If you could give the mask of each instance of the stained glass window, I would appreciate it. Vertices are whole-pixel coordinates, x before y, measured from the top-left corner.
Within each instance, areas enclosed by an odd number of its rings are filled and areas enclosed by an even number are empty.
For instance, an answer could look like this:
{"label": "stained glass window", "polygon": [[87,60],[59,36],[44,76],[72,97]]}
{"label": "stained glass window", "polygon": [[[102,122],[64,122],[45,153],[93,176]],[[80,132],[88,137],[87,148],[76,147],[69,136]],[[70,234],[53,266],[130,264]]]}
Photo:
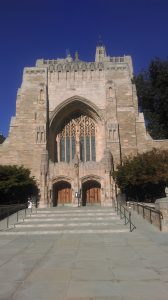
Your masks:
{"label": "stained glass window", "polygon": [[[76,152],[77,144],[79,145],[80,151],[79,156],[80,154],[80,160],[84,162],[87,161],[93,160],[94,162],[96,159],[96,139],[95,137],[96,133],[96,129],[94,121],[89,117],[84,115],[76,114],[68,121],[62,126],[62,130],[60,132],[57,137],[57,161],[63,161],[70,162],[74,157]],[[60,157],[58,157],[58,153],[60,153]]]}

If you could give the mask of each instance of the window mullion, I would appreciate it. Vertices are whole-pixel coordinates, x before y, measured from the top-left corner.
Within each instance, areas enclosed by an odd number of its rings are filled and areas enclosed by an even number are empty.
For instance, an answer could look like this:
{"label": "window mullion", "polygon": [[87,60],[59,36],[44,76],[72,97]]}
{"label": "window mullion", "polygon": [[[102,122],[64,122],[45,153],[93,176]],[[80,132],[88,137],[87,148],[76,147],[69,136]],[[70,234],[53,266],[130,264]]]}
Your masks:
{"label": "window mullion", "polygon": [[90,162],[92,159],[92,153],[91,140],[91,122],[89,118],[89,136],[90,150]]}
{"label": "window mullion", "polygon": [[72,123],[71,125],[72,122],[70,122],[70,138],[69,136],[70,140],[70,162],[72,159],[72,138],[71,127]]}
{"label": "window mullion", "polygon": [[84,119],[84,162],[86,162],[86,132],[85,121],[85,117]]}
{"label": "window mullion", "polygon": [[58,135],[57,144],[57,148],[58,158],[58,162],[60,162],[60,134]]}
{"label": "window mullion", "polygon": [[67,161],[66,152],[66,125],[65,128],[65,163]]}
{"label": "window mullion", "polygon": [[89,138],[90,142],[90,162],[92,159],[92,148],[91,137],[91,133]]}

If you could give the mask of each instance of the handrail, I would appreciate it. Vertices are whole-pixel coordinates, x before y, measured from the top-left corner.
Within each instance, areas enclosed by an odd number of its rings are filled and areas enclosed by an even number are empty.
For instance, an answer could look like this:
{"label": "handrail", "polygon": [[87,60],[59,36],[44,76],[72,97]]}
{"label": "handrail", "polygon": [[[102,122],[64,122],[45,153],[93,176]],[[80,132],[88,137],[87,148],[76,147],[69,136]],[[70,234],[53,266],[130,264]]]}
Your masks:
{"label": "handrail", "polygon": [[[23,204],[19,204],[5,205],[0,205],[0,222],[4,222],[2,224],[4,225],[5,223],[5,228],[0,228],[0,231],[4,230],[6,227],[7,229],[11,226],[10,225],[16,226],[14,225],[19,222],[19,217],[21,217],[23,222],[26,217],[28,213],[31,217],[31,215],[33,211],[33,207],[29,208],[27,207],[27,203]],[[11,218],[12,220],[12,225],[11,222]],[[36,208],[36,212],[37,214],[37,210]],[[20,212],[22,213],[19,213]]]}
{"label": "handrail", "polygon": [[120,205],[122,204],[118,201],[116,201],[117,205],[116,210],[118,215],[119,213],[120,215],[120,219],[124,219],[125,222],[124,223],[125,225],[129,224],[129,227],[131,233],[135,228],[136,230],[136,226],[132,223],[131,216],[131,211],[129,211],[129,210],[124,207],[126,206]]}
{"label": "handrail", "polygon": [[4,208],[13,207],[18,207],[27,206],[27,203],[22,203],[24,204],[12,204],[4,205],[0,205],[0,208]]}
{"label": "handrail", "polygon": [[[152,216],[152,212],[156,214],[157,216],[158,214],[159,220],[159,226],[158,226],[161,232],[162,228],[162,222],[163,216],[162,212],[146,205],[140,203],[134,202],[130,201],[132,202],[128,202],[126,203],[133,206],[133,210],[135,210],[135,205],[137,208],[137,210],[136,210],[138,214],[140,214],[139,209],[140,206],[142,209],[142,214],[143,218],[148,220],[152,225],[153,223]],[[149,219],[145,217],[145,210],[148,210],[150,212],[149,215]]]}
{"label": "handrail", "polygon": [[135,202],[133,201],[134,202],[130,202],[128,203],[133,204],[133,207],[135,205],[143,207],[147,209],[148,210],[150,210],[156,213],[161,214],[162,214],[159,210],[155,210],[155,209],[144,204]]}

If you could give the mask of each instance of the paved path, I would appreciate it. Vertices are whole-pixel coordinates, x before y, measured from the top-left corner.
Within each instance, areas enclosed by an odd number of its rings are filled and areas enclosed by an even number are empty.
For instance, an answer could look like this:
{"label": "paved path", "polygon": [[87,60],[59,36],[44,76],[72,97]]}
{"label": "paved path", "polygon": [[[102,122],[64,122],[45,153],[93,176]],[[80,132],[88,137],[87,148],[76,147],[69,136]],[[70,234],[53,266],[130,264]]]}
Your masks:
{"label": "paved path", "polygon": [[139,216],[135,217],[135,221],[137,226],[137,230],[131,233],[128,230],[110,208],[100,208],[59,208],[48,210],[40,210],[37,215],[33,214],[31,218],[27,218],[24,223],[20,223],[15,228],[0,233],[0,300],[92,300],[129,300],[168,300],[168,234],[159,233],[154,227],[145,224]]}

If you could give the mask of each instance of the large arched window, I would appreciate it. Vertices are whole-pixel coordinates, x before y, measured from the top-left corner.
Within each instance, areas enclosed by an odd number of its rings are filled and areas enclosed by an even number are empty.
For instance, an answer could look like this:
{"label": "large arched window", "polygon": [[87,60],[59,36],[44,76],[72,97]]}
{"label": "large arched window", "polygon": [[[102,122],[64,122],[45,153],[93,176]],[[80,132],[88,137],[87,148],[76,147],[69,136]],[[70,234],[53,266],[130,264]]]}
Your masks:
{"label": "large arched window", "polygon": [[81,161],[85,162],[86,161],[95,161],[96,159],[95,138],[96,128],[95,123],[90,117],[79,114],[76,113],[71,119],[66,121],[62,127],[56,138],[57,144],[57,149],[58,161],[63,161],[70,162],[75,157],[75,153],[77,153]]}

